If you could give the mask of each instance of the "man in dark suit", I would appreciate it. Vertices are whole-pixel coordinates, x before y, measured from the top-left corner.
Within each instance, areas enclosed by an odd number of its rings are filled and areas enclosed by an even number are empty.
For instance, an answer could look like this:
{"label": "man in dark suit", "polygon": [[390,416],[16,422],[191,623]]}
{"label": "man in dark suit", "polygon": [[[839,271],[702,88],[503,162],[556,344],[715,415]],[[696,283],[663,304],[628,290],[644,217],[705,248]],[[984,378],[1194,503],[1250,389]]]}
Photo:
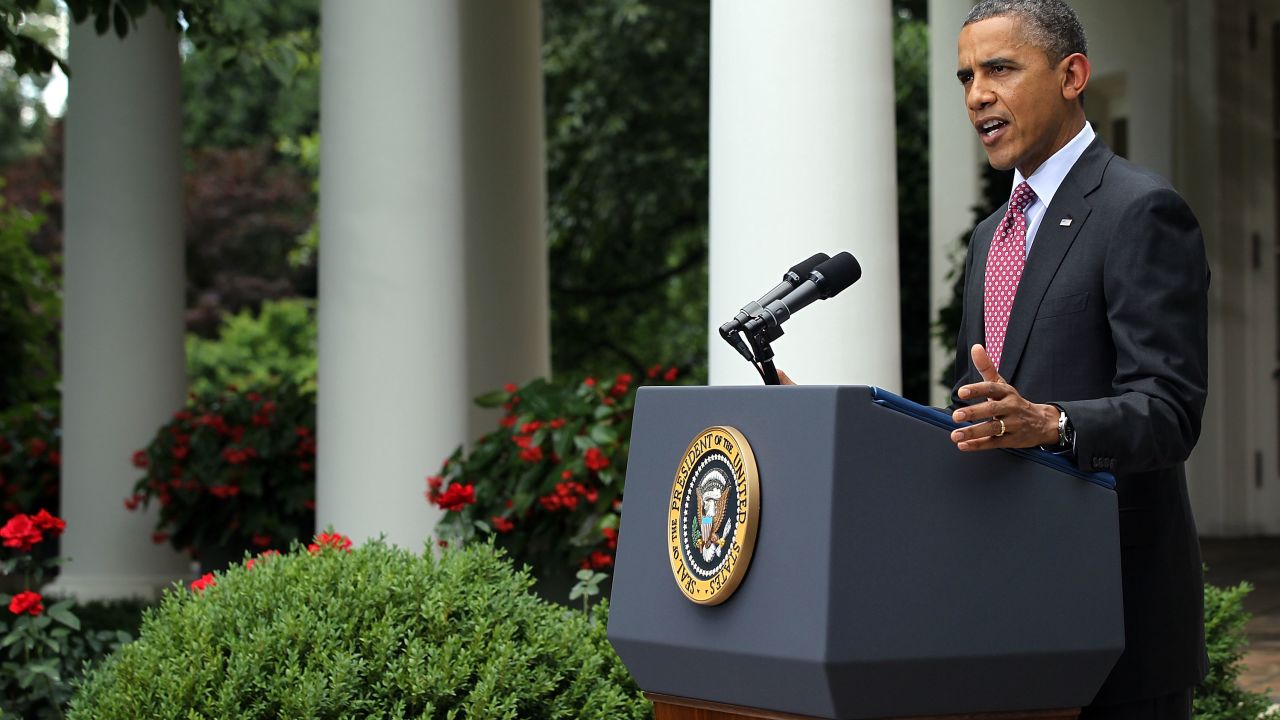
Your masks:
{"label": "man in dark suit", "polygon": [[1073,456],[1080,469],[1115,473],[1119,505],[1126,650],[1083,718],[1190,718],[1191,690],[1205,673],[1202,584],[1197,536],[1189,504],[1183,463],[1198,440],[1207,387],[1207,267],[1200,227],[1187,205],[1165,180],[1112,154],[1086,121],[1082,98],[1091,73],[1084,33],[1074,12],[1060,0],[983,0],[974,7],[958,39],[958,72],[970,118],[994,168],[1016,170],[1010,202],[979,225],[971,239],[966,265],[963,319],[958,339],[954,419],[968,424],[951,435],[960,452],[1039,446]]}

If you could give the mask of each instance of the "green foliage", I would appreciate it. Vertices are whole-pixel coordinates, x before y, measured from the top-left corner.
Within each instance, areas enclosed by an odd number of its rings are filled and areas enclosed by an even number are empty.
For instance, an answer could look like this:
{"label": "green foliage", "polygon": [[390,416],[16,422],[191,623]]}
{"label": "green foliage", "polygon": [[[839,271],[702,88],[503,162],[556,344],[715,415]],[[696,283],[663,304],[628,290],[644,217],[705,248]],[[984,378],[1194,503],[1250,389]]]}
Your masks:
{"label": "green foliage", "polygon": [[601,591],[600,585],[608,578],[607,574],[598,572],[591,569],[581,569],[576,574],[577,582],[570,591],[569,598],[570,602],[581,598],[583,603],[583,613],[589,613],[589,598],[600,595]]}
{"label": "green foliage", "polygon": [[314,522],[315,463],[315,404],[314,393],[287,382],[261,391],[235,391],[192,397],[187,406],[161,428],[145,449],[135,453],[134,464],[146,471],[124,504],[131,510],[156,502],[159,506],[154,542],[168,541],[178,550],[198,553],[230,548],[237,555],[246,548],[283,548],[296,539],[309,535]]}
{"label": "green foliage", "polygon": [[319,0],[216,0],[216,12],[210,13],[188,31],[198,43],[184,56],[182,76],[183,85],[184,139],[187,148],[236,148],[257,146],[267,139],[290,138],[314,132],[318,127],[319,101]]}
{"label": "green foliage", "polygon": [[317,340],[314,301],[293,298],[264,302],[257,315],[248,310],[223,318],[217,339],[207,339],[189,334],[186,341],[187,371],[192,392],[201,397],[230,387],[260,387],[284,381],[306,388],[314,388],[317,369]]}
{"label": "green foliage", "polygon": [[548,188],[548,237],[550,249],[553,366],[558,374],[641,370],[644,358],[670,358],[701,382],[706,374],[709,44],[709,3],[680,0],[549,0],[543,4]]}
{"label": "green foliage", "polygon": [[903,378],[903,396],[927,404],[930,394],[930,274],[928,62],[929,50],[928,24],[922,19],[900,10],[894,17],[894,50],[898,205],[900,313],[900,338]]}
{"label": "green foliage", "polygon": [[[428,478],[427,500],[447,511],[439,527],[446,540],[465,543],[498,535],[517,561],[529,563],[541,572],[578,567],[601,569],[612,566],[636,393],[631,374],[622,374],[607,387],[593,380],[548,382],[539,378],[520,389],[513,385],[476,399],[481,407],[504,407],[507,413],[497,430],[480,438],[467,454],[460,446],[445,463],[440,474]],[[676,369],[652,367],[648,373],[649,382],[675,382]]]}
{"label": "green foliage", "polygon": [[13,71],[18,77],[51,73],[55,65],[66,69],[65,64],[51,48],[53,37],[37,20],[49,10],[47,0],[0,0],[0,53],[7,53],[13,58]]}
{"label": "green foliage", "polygon": [[374,542],[348,553],[340,544],[317,544],[315,551],[255,559],[250,569],[237,565],[196,592],[176,588],[146,617],[140,637],[92,674],[72,702],[69,717],[103,719],[156,717],[217,718],[648,718],[652,713],[605,638],[605,608],[597,607],[592,617],[543,602],[528,593],[530,579],[484,545],[446,552],[438,560]]}
{"label": "green foliage", "polygon": [[1246,582],[1231,587],[1221,588],[1205,583],[1205,622],[1206,644],[1209,657],[1209,672],[1195,692],[1193,704],[1193,714],[1196,720],[1257,720],[1271,703],[1266,695],[1245,690],[1238,685],[1240,663],[1245,651],[1247,640],[1244,629],[1250,618],[1243,608],[1243,599],[1253,588]]}
{"label": "green foliage", "polygon": [[58,363],[56,351],[61,310],[61,294],[48,261],[32,252],[29,239],[38,232],[44,220],[43,215],[11,206],[0,197],[0,359],[0,410],[35,401],[43,401],[56,394]]}
{"label": "green foliage", "polygon": [[57,412],[58,402],[56,396],[47,403],[28,403],[16,406],[0,415],[0,508],[6,513],[33,513],[44,507],[59,507],[60,443],[60,426]]}
{"label": "green foliage", "polygon": [[73,600],[52,600],[33,590],[63,561],[46,552],[50,541],[64,530],[65,522],[42,511],[32,516],[21,514],[10,517],[0,532],[6,542],[0,550],[0,575],[20,577],[23,590],[13,595],[0,593],[0,655],[0,716],[11,714],[24,718],[60,718],[74,686],[89,663],[97,661],[131,639],[127,633],[116,629],[92,629],[82,626]]}

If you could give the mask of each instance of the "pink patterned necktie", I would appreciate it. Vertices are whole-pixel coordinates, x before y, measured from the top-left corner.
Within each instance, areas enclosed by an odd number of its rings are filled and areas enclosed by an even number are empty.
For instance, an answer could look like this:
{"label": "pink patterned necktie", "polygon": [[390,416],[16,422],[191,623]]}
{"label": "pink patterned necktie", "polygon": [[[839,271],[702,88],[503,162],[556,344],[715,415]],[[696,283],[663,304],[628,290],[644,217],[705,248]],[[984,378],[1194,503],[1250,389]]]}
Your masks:
{"label": "pink patterned necktie", "polygon": [[1006,214],[996,230],[990,248],[986,266],[984,292],[985,350],[997,370],[1000,366],[1007,325],[1019,282],[1025,266],[1027,225],[1025,210],[1037,197],[1027,182],[1023,181],[1014,189]]}

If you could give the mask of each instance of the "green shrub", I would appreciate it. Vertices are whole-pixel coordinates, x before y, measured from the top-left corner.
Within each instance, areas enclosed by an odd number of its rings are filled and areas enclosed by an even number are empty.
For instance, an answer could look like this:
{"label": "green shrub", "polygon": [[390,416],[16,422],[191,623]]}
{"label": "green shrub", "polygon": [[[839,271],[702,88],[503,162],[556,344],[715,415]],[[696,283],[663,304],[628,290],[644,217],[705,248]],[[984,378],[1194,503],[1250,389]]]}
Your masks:
{"label": "green shrub", "polygon": [[1264,694],[1247,691],[1238,685],[1240,666],[1247,642],[1244,629],[1250,618],[1243,608],[1243,599],[1252,589],[1249,583],[1241,583],[1231,587],[1221,588],[1205,583],[1205,622],[1206,642],[1209,658],[1209,672],[1195,692],[1193,714],[1197,720],[1257,720],[1271,703]]}
{"label": "green shrub", "polygon": [[229,386],[244,388],[261,387],[282,381],[288,381],[305,387],[314,385],[317,367],[315,309],[314,301],[297,298],[264,302],[257,316],[247,310],[225,318],[217,338],[212,340],[189,334],[186,341],[187,369],[192,393],[203,395],[224,390]]}
{"label": "green shrub", "polygon": [[129,634],[117,628],[83,625],[79,619],[80,609],[73,599],[55,599],[43,596],[38,590],[62,560],[50,551],[50,546],[65,528],[65,522],[43,509],[34,515],[18,514],[8,518],[0,530],[0,577],[9,585],[17,579],[19,592],[10,593],[0,592],[0,717],[14,716],[29,719],[60,718],[74,686],[89,664],[97,661],[131,639]]}
{"label": "green shrub", "polygon": [[[498,428],[478,439],[467,451],[461,446],[445,462],[438,475],[427,477],[427,501],[446,511],[438,527],[442,536],[452,542],[483,541],[496,534],[518,562],[531,564],[541,576],[578,568],[603,569],[612,568],[637,386],[632,375],[626,372],[605,383],[594,379],[548,382],[539,378],[520,388],[513,384],[475,399],[479,406],[506,410]],[[676,367],[652,366],[640,384],[673,383],[680,377]]]}
{"label": "green shrub", "polygon": [[648,718],[651,711],[605,639],[605,609],[598,605],[592,617],[541,601],[529,593],[530,579],[486,545],[450,550],[437,559],[373,542],[350,553],[334,542],[285,555],[257,558],[249,570],[241,564],[197,584],[201,590],[173,589],[145,618],[140,636],[91,675],[71,703],[70,718],[417,718]]}
{"label": "green shrub", "polygon": [[0,413],[0,510],[8,514],[34,513],[43,507],[57,508],[59,504],[59,477],[61,461],[60,428],[58,416],[59,399],[55,396],[46,401],[22,403]]}
{"label": "green shrub", "polygon": [[[177,550],[200,554],[207,567],[223,568],[247,549],[287,549],[292,541],[310,536],[314,523],[315,463],[315,393],[286,382],[258,392],[221,392],[191,397],[186,406],[160,428],[144,450],[136,451],[133,464],[146,472],[135,484],[133,495],[123,501],[129,510],[159,504],[153,542],[168,542]],[[214,555],[226,555],[221,563]]]}

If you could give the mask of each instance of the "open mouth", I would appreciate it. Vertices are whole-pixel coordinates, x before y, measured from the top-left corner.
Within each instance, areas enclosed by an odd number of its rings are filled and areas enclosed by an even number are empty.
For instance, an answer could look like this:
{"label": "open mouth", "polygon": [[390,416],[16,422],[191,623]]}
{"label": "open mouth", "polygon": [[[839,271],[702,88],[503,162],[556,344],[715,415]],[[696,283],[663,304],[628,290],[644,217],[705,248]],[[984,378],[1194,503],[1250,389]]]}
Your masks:
{"label": "open mouth", "polygon": [[1008,126],[1008,122],[997,119],[991,119],[984,122],[978,127],[978,131],[984,142],[992,141],[999,137]]}

